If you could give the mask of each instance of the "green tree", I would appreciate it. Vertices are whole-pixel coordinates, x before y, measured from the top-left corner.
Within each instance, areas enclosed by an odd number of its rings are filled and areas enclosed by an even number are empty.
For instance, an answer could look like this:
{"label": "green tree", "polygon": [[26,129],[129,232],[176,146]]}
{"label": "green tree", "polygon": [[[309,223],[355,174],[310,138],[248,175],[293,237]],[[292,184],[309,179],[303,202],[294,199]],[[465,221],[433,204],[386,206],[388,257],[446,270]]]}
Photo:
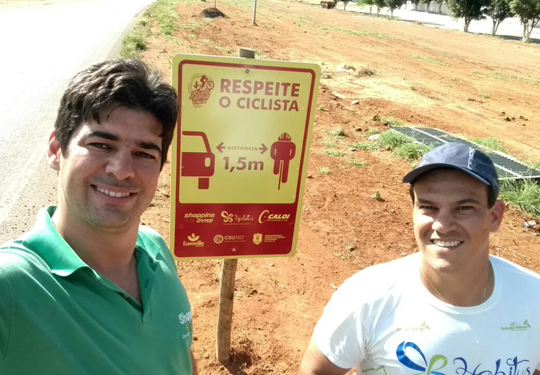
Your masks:
{"label": "green tree", "polygon": [[399,8],[406,3],[407,0],[385,0],[386,5],[390,10],[390,17],[393,18],[393,13],[395,9]]}
{"label": "green tree", "polygon": [[540,20],[540,0],[512,0],[510,4],[511,9],[513,13],[519,16],[521,21],[523,25],[523,41],[525,42],[529,41],[531,33],[534,27]]}
{"label": "green tree", "polygon": [[493,22],[492,33],[493,37],[497,31],[500,24],[507,18],[512,17],[512,12],[510,6],[510,0],[491,0],[491,3],[487,9],[486,14],[490,16]]}
{"label": "green tree", "polygon": [[438,5],[439,6],[438,9],[438,13],[441,14],[442,14],[442,6],[445,0],[435,0],[435,1]]}
{"label": "green tree", "polygon": [[418,5],[422,0],[411,0],[411,1],[414,6],[414,10],[417,11]]}
{"label": "green tree", "polygon": [[372,14],[372,7],[374,4],[374,0],[358,0],[357,4],[360,5],[369,6],[370,14]]}
{"label": "green tree", "polygon": [[480,20],[485,18],[485,8],[489,6],[491,0],[448,0],[448,8],[450,13],[452,17],[457,18],[464,18],[465,22],[464,31],[468,32],[469,27],[471,20]]}
{"label": "green tree", "polygon": [[434,1],[432,0],[421,0],[422,3],[426,4],[426,12],[430,12],[429,11],[430,4]]}
{"label": "green tree", "polygon": [[377,8],[377,17],[379,16],[380,12],[381,9],[386,6],[386,0],[373,0],[374,4]]}

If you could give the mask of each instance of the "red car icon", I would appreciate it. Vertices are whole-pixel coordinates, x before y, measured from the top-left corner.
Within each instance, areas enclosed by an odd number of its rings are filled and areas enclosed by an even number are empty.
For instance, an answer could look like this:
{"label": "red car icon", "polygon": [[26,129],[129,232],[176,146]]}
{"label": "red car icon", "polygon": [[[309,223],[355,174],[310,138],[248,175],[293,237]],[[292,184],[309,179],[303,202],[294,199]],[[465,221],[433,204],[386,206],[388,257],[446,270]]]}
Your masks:
{"label": "red car icon", "polygon": [[181,166],[181,176],[186,177],[199,177],[198,185],[198,189],[205,190],[209,188],[209,177],[213,176],[215,165],[215,155],[210,151],[211,149],[206,135],[204,132],[190,131],[183,131],[182,136],[192,136],[201,137],[204,144],[205,150],[200,152],[182,152],[181,159],[182,157]]}

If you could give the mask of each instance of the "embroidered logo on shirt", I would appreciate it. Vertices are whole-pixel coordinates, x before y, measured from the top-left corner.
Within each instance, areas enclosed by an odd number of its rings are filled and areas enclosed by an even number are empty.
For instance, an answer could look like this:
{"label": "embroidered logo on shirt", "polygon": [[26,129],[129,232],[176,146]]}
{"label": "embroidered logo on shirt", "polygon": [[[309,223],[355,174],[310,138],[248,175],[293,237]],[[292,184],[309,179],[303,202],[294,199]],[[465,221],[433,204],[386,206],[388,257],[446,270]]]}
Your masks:
{"label": "embroidered logo on shirt", "polygon": [[506,331],[524,331],[529,329],[532,328],[530,324],[529,325],[528,320],[525,320],[523,324],[521,325],[516,322],[512,322],[508,327],[501,327],[501,330]]}
{"label": "embroidered logo on shirt", "polygon": [[415,331],[420,332],[427,331],[431,329],[427,324],[427,322],[423,321],[419,326],[405,327],[399,327],[398,326],[397,331],[402,331],[400,330],[407,331]]}
{"label": "embroidered logo on shirt", "polygon": [[180,324],[184,325],[186,329],[186,333],[182,335],[182,338],[185,339],[191,335],[192,333],[192,315],[191,311],[187,311],[189,312],[179,314],[178,317]]}

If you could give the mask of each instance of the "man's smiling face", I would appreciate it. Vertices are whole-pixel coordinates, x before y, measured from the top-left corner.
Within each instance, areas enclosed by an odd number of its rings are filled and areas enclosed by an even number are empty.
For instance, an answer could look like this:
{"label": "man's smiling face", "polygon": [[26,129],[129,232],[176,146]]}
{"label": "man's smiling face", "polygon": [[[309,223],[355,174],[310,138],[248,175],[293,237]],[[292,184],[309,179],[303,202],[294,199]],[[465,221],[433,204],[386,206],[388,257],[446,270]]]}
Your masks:
{"label": "man's smiling face", "polygon": [[154,195],[160,171],[162,139],[160,135],[162,130],[161,124],[149,113],[122,107],[117,107],[104,113],[99,125],[96,121],[85,122],[75,131],[66,150],[61,151],[58,143],[53,137],[49,146],[49,153],[54,155],[53,167],[59,171],[60,189],[58,209],[66,222],[104,228],[121,230],[138,226],[140,216],[149,205]]}
{"label": "man's smiling face", "polygon": [[486,185],[464,173],[453,169],[436,169],[418,178],[414,185],[414,198],[413,217],[415,237],[424,260],[434,269],[438,271],[447,272],[465,267],[474,265],[486,259],[489,253],[489,241],[490,233],[497,231],[502,219],[505,205],[499,201],[492,208],[488,208],[488,193]]}

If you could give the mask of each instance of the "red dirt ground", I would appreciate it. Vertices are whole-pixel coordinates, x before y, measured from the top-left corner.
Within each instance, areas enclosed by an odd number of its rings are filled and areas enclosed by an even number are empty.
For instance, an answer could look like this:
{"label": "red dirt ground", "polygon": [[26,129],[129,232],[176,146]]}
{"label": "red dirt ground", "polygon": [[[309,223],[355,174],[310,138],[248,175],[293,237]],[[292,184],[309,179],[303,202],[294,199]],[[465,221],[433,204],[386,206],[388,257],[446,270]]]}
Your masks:
{"label": "red dirt ground", "polygon": [[[412,166],[386,151],[349,151],[352,144],[366,141],[368,129],[386,130],[387,124],[377,118],[392,117],[407,125],[432,127],[468,137],[498,139],[509,153],[523,161],[533,163],[540,159],[540,133],[537,116],[540,99],[540,50],[538,46],[452,31],[435,29],[416,24],[355,15],[336,10],[327,10],[306,4],[271,1],[259,4],[257,26],[251,26],[251,9],[248,3],[219,2],[217,7],[229,17],[205,22],[199,13],[210,4],[203,2],[188,2],[177,7],[177,27],[172,37],[162,36],[155,25],[143,59],[170,78],[170,63],[175,53],[235,55],[238,47],[254,48],[261,59],[315,62],[322,66],[322,74],[297,252],[294,258],[243,259],[238,262],[232,337],[232,360],[225,365],[216,361],[215,346],[221,261],[192,261],[178,263],[179,274],[188,292],[193,307],[195,336],[194,349],[201,374],[295,374],[315,324],[334,289],[359,269],[416,252],[411,222],[411,206],[407,188],[399,180]],[[540,272],[540,230],[524,229],[523,222],[531,217],[510,208],[501,229],[492,237],[491,252]],[[142,220],[168,237],[169,193],[169,167],[167,163],[154,203]],[[327,138],[337,141],[337,149],[367,164],[363,169],[352,166],[346,159],[322,154]],[[347,135],[338,141],[326,133],[341,127]],[[356,67],[353,75],[336,69],[343,63]],[[319,175],[316,170],[321,167],[330,168],[331,175]],[[377,189],[384,201],[370,198]],[[357,74],[364,67],[375,75]]]}

